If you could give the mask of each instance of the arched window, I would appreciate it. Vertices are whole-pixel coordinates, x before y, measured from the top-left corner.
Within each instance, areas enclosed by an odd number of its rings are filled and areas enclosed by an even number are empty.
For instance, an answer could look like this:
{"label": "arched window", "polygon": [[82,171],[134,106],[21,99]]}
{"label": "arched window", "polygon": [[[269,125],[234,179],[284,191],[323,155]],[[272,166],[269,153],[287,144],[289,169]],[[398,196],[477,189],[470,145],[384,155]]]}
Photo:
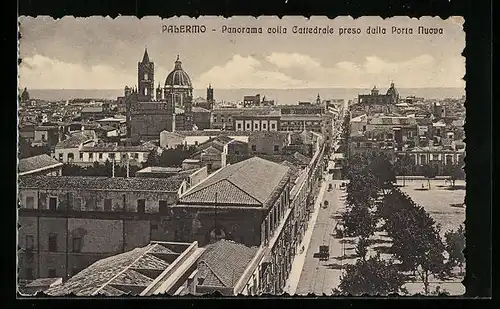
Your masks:
{"label": "arched window", "polygon": [[149,78],[149,77],[148,73],[145,73],[144,75],[144,79],[146,82]]}

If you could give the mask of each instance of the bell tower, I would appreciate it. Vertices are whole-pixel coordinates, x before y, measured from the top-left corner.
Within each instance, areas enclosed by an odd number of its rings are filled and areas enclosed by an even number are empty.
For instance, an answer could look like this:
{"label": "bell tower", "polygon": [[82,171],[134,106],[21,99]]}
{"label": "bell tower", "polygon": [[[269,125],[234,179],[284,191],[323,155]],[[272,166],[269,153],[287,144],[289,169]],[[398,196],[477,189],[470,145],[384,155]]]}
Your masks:
{"label": "bell tower", "polygon": [[154,63],[150,61],[148,53],[146,47],[145,49],[142,61],[138,63],[138,91],[139,97],[141,101],[152,101],[155,95],[154,90]]}

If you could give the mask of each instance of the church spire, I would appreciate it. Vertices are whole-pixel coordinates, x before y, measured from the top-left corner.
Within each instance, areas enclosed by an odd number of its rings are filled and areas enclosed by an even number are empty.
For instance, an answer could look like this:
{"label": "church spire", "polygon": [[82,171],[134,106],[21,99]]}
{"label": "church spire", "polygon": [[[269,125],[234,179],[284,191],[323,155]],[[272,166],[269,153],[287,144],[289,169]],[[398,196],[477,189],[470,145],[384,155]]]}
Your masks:
{"label": "church spire", "polygon": [[147,47],[145,47],[144,55],[143,56],[142,63],[148,63],[150,62],[149,57],[147,50]]}

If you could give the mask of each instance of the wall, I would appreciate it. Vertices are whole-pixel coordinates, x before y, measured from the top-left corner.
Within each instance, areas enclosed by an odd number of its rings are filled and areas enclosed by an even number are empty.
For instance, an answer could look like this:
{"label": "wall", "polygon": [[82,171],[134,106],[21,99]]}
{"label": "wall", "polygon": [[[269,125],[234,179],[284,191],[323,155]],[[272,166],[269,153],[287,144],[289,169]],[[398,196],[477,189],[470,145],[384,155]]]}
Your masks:
{"label": "wall", "polygon": [[177,196],[177,192],[155,192],[131,191],[79,190],[41,190],[19,188],[19,197],[22,208],[26,208],[26,197],[34,197],[34,209],[47,209],[49,204],[49,197],[57,197],[57,210],[65,210],[68,202],[72,210],[91,211],[104,211],[104,199],[112,199],[112,211],[116,211],[137,212],[137,199],[145,199],[145,209],[146,213],[157,213],[159,210],[159,201],[164,200],[171,204],[175,203]]}
{"label": "wall", "polygon": [[157,139],[159,134],[164,130],[175,131],[175,124],[174,116],[163,113],[160,112],[157,114],[141,113],[143,114],[132,114],[131,117],[130,126],[131,136],[138,136],[142,137],[147,138]]}
{"label": "wall", "polygon": [[166,131],[162,131],[160,134],[160,147],[165,148],[174,148],[178,145],[180,145],[184,144],[184,142],[185,138],[175,133]]}
{"label": "wall", "polygon": [[[276,133],[274,134],[267,134],[263,135],[259,134],[255,134],[250,136],[248,145],[250,154],[281,154],[283,150],[288,144],[288,140],[281,134]],[[274,149],[275,146],[278,146],[278,150],[276,152]],[[255,146],[255,151],[253,150],[252,146]]]}
{"label": "wall", "polygon": [[210,240],[209,234],[214,228],[215,224],[224,230],[228,238],[244,244],[248,246],[260,245],[260,226],[262,218],[262,209],[225,209],[221,207],[217,210],[217,216],[215,208],[187,207],[180,206],[172,207],[175,229],[175,238],[179,241],[198,241],[200,246],[206,245]]}
{"label": "wall", "polygon": [[[49,277],[50,268],[55,270],[57,277],[66,278],[87,267],[97,260],[139,247],[147,245],[151,241],[150,228],[149,229],[151,219],[140,219],[99,218],[99,214],[85,215],[81,214],[78,218],[78,213],[65,216],[53,211],[33,211],[29,212],[20,212],[19,219],[18,242],[21,249],[19,256],[19,278],[27,279],[27,268],[32,269],[33,278],[44,278]],[[57,249],[54,253],[49,251],[49,238],[50,234],[57,235]],[[26,236],[33,236],[33,248],[31,252],[26,252]],[[74,237],[78,237],[82,240],[80,252],[75,252],[73,244]]]}

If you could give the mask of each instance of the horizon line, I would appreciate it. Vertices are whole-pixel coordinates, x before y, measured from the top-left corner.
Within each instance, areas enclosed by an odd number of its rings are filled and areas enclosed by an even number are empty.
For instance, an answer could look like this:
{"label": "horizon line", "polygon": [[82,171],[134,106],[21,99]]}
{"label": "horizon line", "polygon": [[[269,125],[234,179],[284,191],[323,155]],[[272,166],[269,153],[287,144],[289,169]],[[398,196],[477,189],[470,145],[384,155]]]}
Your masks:
{"label": "horizon line", "polygon": [[[273,90],[299,90],[322,89],[367,89],[374,88],[371,86],[369,87],[305,87],[283,88],[262,88],[258,87],[252,88],[248,87],[228,88],[217,88],[211,87],[215,90],[219,89],[220,90],[242,90],[249,89],[254,90],[252,89]],[[118,90],[123,91],[123,88],[39,88],[19,87],[19,89],[27,88],[28,92],[30,90]],[[405,89],[441,89],[446,88],[461,89],[466,90],[465,87],[453,86],[446,86],[424,87],[402,87],[400,86],[396,88]],[[202,88],[192,88],[199,90],[206,89],[206,87]]]}

